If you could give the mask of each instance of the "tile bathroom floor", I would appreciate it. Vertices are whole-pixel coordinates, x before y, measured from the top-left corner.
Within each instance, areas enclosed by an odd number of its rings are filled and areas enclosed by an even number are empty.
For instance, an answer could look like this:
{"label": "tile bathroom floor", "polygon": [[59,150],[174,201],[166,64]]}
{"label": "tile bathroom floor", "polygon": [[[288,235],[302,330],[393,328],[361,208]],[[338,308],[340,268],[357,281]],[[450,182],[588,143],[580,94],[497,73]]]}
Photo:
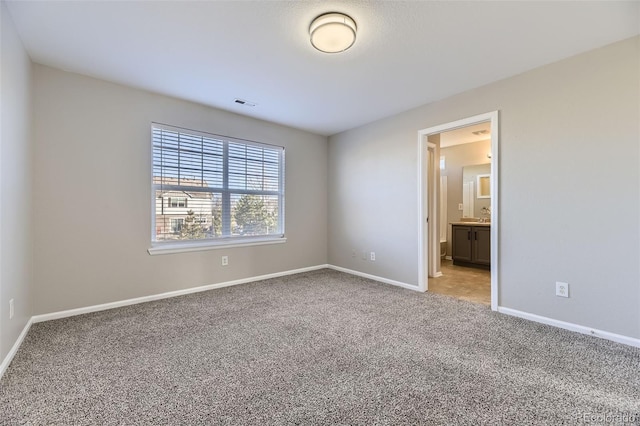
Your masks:
{"label": "tile bathroom floor", "polygon": [[451,296],[461,299],[490,306],[491,294],[491,287],[490,283],[491,279],[490,271],[481,269],[453,265],[452,261],[443,259],[441,263],[441,268],[442,276],[437,278],[429,278],[428,289],[429,292]]}

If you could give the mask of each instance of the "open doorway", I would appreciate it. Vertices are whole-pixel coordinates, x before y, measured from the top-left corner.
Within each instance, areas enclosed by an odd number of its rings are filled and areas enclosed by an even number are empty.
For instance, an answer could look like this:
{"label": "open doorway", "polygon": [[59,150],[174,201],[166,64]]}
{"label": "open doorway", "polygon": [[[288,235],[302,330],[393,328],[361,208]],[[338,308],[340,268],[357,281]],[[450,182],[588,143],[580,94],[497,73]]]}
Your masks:
{"label": "open doorway", "polygon": [[490,306],[491,284],[490,256],[491,198],[490,184],[491,172],[491,133],[490,122],[484,122],[438,134],[440,149],[440,180],[447,183],[446,187],[441,187],[439,212],[441,267],[439,277],[429,280],[429,291],[454,297],[465,300]]}
{"label": "open doorway", "polygon": [[422,291],[430,290],[477,302],[489,304],[493,310],[497,310],[498,304],[498,183],[498,115],[497,111],[425,129],[419,131],[420,175],[419,187],[420,233],[419,286]]}

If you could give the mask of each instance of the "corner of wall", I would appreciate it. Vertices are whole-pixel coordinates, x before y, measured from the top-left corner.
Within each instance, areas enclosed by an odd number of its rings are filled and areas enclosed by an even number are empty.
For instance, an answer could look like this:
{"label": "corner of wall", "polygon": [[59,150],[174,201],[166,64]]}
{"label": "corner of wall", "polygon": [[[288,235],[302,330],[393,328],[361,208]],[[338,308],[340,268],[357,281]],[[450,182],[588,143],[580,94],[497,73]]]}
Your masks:
{"label": "corner of wall", "polygon": [[[33,249],[31,208],[33,191],[32,186],[33,152],[32,123],[32,63],[20,39],[6,4],[3,0],[0,4],[1,34],[1,63],[0,74],[2,91],[0,93],[0,122],[2,123],[0,137],[0,319],[0,374],[4,371],[28,330],[33,312]],[[9,319],[9,300],[14,300],[14,317]]]}

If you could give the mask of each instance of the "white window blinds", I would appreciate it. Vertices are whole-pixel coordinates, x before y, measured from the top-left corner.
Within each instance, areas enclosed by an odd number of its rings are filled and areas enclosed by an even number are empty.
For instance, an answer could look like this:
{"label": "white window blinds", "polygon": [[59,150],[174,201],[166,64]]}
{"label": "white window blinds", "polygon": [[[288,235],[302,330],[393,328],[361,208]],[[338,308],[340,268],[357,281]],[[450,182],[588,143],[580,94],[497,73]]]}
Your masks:
{"label": "white window blinds", "polygon": [[157,243],[172,241],[227,240],[284,235],[284,148],[276,146],[157,124],[152,124],[153,163],[153,241]]}

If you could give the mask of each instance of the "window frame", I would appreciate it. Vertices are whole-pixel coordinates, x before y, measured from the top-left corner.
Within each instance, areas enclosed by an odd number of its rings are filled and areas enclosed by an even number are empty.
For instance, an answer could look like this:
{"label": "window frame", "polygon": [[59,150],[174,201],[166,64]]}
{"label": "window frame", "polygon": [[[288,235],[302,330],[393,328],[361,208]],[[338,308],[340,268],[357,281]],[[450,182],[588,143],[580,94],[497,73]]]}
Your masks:
{"label": "window frame", "polygon": [[[170,125],[152,122],[150,128],[151,156],[151,246],[148,250],[149,254],[153,255],[236,247],[282,243],[286,242],[285,229],[285,148],[281,146],[227,136]],[[223,142],[223,169],[222,176],[223,182],[221,187],[174,185],[154,182],[154,129],[176,132],[192,136],[212,138]],[[156,225],[157,205],[156,194],[157,190],[172,192],[180,191],[186,193],[193,192],[219,194],[222,199],[223,231],[229,234],[213,238],[186,240],[157,240]],[[279,153],[278,160],[278,190],[274,191],[231,188],[229,184],[229,148],[230,144],[276,149]],[[277,226],[278,232],[264,235],[233,235],[230,227],[233,207],[231,203],[231,195],[244,195],[277,196],[278,200],[278,211]]]}

